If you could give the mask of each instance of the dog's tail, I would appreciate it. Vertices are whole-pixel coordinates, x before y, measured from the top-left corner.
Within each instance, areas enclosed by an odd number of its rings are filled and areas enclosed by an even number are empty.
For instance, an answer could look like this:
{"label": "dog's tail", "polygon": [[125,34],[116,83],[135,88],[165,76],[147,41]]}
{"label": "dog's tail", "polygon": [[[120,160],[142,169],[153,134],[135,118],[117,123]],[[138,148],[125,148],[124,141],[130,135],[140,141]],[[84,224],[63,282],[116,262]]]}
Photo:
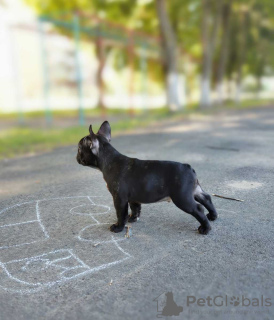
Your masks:
{"label": "dog's tail", "polygon": [[[198,180],[196,173],[194,169],[192,169],[195,176],[195,182],[194,193],[203,193],[203,190]],[[213,193],[212,196],[213,196],[224,199],[229,200],[237,201],[242,202],[244,202],[244,200],[230,197],[228,197],[216,194]]]}
{"label": "dog's tail", "polygon": [[212,196],[213,196],[225,199],[230,200],[238,201],[241,202],[245,202],[243,201],[245,200],[239,199],[228,197],[223,196],[215,194],[212,194]]}

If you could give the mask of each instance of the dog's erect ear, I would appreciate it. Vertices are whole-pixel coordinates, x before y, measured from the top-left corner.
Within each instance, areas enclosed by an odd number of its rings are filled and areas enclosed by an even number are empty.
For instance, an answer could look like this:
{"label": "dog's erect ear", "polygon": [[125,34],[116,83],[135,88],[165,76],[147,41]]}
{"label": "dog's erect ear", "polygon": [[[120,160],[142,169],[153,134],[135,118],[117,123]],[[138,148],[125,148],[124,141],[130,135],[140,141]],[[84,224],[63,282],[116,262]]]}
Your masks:
{"label": "dog's erect ear", "polygon": [[91,138],[94,134],[92,129],[92,125],[90,125],[89,127],[89,131]]}
{"label": "dog's erect ear", "polygon": [[91,139],[91,144],[90,148],[93,154],[97,156],[99,155],[99,142],[95,134],[93,133],[92,129],[92,125],[90,125],[89,130],[90,135]]}
{"label": "dog's erect ear", "polygon": [[105,137],[110,143],[111,137],[111,129],[110,125],[108,121],[104,121],[99,130],[97,134],[98,134]]}

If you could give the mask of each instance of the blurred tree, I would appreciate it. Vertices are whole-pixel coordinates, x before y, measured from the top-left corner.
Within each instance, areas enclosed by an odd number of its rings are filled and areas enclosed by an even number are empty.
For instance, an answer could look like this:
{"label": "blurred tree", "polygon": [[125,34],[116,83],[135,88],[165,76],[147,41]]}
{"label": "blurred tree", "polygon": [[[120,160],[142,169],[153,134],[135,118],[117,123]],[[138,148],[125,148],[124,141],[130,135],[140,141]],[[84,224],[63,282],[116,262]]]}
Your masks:
{"label": "blurred tree", "polygon": [[258,95],[263,88],[262,85],[262,77],[272,71],[273,74],[274,58],[272,53],[274,49],[274,27],[273,22],[274,16],[268,14],[274,9],[274,5],[270,6],[268,5],[271,3],[257,2],[254,4],[254,8],[251,15],[251,21],[249,41],[249,49],[247,53],[247,61],[248,69],[249,73],[255,77],[257,81],[257,86],[256,90]]}
{"label": "blurred tree", "polygon": [[[60,19],[71,22],[73,17],[73,13],[85,11],[85,18],[81,20],[81,24],[85,26],[92,25],[96,20],[100,21],[100,17],[110,21],[118,21],[126,26],[130,24],[130,19],[138,0],[124,1],[92,0],[72,0],[68,1],[64,0],[24,0],[30,5],[35,8],[40,15],[47,15],[53,18]],[[96,48],[96,53],[98,60],[98,67],[96,76],[96,80],[99,92],[98,101],[97,105],[103,110],[105,107],[103,99],[104,93],[104,88],[103,73],[108,54],[110,53],[110,47],[105,45],[103,40],[100,36],[100,29],[98,29],[98,37],[95,42]],[[73,37],[73,33],[65,31],[68,36]],[[88,14],[93,14],[89,17],[88,19]],[[96,12],[97,17],[93,16]],[[63,33],[64,30],[61,28]]]}
{"label": "blurred tree", "polygon": [[203,51],[202,64],[201,87],[201,96],[200,103],[201,107],[206,107],[210,106],[211,102],[211,88],[212,66],[214,52],[216,45],[217,38],[222,15],[222,10],[223,0],[217,0],[219,1],[211,0],[203,0],[203,7],[202,30],[202,41]]}
{"label": "blurred tree", "polygon": [[163,56],[164,64],[164,68],[166,76],[167,104],[171,110],[176,110],[180,108],[179,94],[178,89],[179,89],[178,78],[178,68],[177,64],[178,58],[177,59],[178,52],[177,48],[176,37],[170,21],[166,6],[166,0],[156,0],[156,6],[159,22],[160,31],[162,38]]}
{"label": "blurred tree", "polygon": [[242,81],[245,76],[252,75],[257,79],[257,90],[261,89],[261,77],[271,68],[273,68],[274,58],[271,52],[273,52],[274,18],[274,4],[272,1],[264,0],[235,0],[233,5],[230,26],[231,30],[229,38],[230,45],[227,53],[228,57],[228,64],[226,74],[231,83],[232,79],[235,79],[235,86],[234,99],[237,104],[241,100],[242,86]]}
{"label": "blurred tree", "polygon": [[[201,74],[200,93],[200,106],[205,107],[211,104],[212,83],[218,93],[217,100],[221,104],[224,99],[224,83],[233,83],[230,92],[236,102],[241,98],[242,82],[246,75],[253,75],[257,80],[259,90],[261,86],[261,80],[264,75],[274,69],[274,55],[272,54],[274,45],[274,0],[171,0],[95,0],[24,0],[29,4],[36,8],[39,13],[54,16],[61,12],[70,12],[81,11],[94,14],[102,19],[118,23],[137,31],[148,32],[156,37],[161,33],[163,57],[161,61],[165,75],[168,106],[179,108],[179,92],[182,88],[177,89],[176,79],[181,72],[186,73],[189,91],[196,91],[198,74]],[[97,41],[97,51],[102,63],[98,71],[98,86],[103,87],[101,75],[110,47],[103,47]],[[160,83],[164,80],[159,68],[150,67],[150,72]],[[89,26],[94,22],[94,18],[86,18],[81,22]],[[129,61],[125,58],[119,60],[120,68],[128,65]],[[141,68],[135,57],[132,65],[136,68]],[[119,56],[126,56],[126,49],[123,53],[117,49]],[[105,26],[111,29],[111,24]],[[236,90],[231,91],[236,86]]]}
{"label": "blurred tree", "polygon": [[223,102],[224,98],[224,78],[226,71],[228,54],[229,50],[230,27],[231,23],[231,8],[233,0],[226,0],[222,8],[222,35],[220,47],[219,62],[218,60],[216,85],[217,93],[217,102],[220,106]]}
{"label": "blurred tree", "polygon": [[243,67],[245,62],[247,49],[248,48],[247,44],[248,44],[247,40],[248,34],[249,29],[248,29],[250,21],[249,11],[247,7],[245,6],[240,7],[239,19],[238,42],[239,43],[238,50],[238,61],[237,66],[236,81],[236,85],[235,102],[239,104],[240,100],[242,91],[242,89]]}

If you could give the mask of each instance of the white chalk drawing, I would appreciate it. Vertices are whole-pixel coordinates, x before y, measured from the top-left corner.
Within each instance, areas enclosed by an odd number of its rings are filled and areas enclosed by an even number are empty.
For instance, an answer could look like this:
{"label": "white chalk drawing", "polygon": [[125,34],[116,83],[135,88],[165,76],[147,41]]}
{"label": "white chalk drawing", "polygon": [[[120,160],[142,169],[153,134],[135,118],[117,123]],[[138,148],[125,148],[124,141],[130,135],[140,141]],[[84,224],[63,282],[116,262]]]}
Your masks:
{"label": "white chalk drawing", "polygon": [[[35,205],[36,207],[36,219],[22,222],[9,224],[3,225],[0,226],[0,228],[9,228],[10,230],[15,226],[27,224],[33,224],[37,223],[40,227],[43,234],[44,239],[49,238],[49,236],[45,229],[45,228],[42,223],[40,218],[39,205],[39,200],[37,200]],[[30,242],[22,242],[17,244],[13,244],[5,246],[0,245],[0,249],[2,249],[12,247],[25,245],[34,243],[40,241],[40,238],[39,240],[35,240]],[[12,209],[16,207],[19,207],[26,204],[33,203],[31,202],[24,202],[26,203],[18,204],[17,204],[11,207],[9,207],[1,211],[0,210],[0,215],[7,211]]]}
{"label": "white chalk drawing", "polygon": [[[90,196],[79,196],[77,197],[65,197],[45,199],[21,203],[4,209],[0,211],[0,287],[10,292],[31,293],[63,283],[81,276],[100,271],[123,262],[132,257],[118,244],[122,241],[127,241],[123,234],[116,235],[109,232],[107,226],[112,222],[100,222],[100,220],[105,221],[106,217],[110,210],[109,206],[95,203],[94,199],[100,199],[100,197]],[[61,241],[60,248],[56,249],[58,245],[58,234],[68,227],[76,227],[76,232],[64,230],[64,234],[68,237],[68,241]],[[5,218],[13,222],[1,225],[2,214],[6,214]],[[59,223],[55,225],[61,229],[56,230],[52,226],[51,219],[58,219]],[[15,255],[18,259],[8,260]],[[50,208],[46,205],[51,202]],[[71,239],[66,234],[72,235]],[[19,222],[15,219],[24,220]],[[77,203],[77,207],[72,205]],[[66,248],[61,247],[65,244]],[[29,251],[32,255],[28,256]]]}
{"label": "white chalk drawing", "polygon": [[[117,219],[113,216],[113,221],[108,221],[110,208],[109,206],[97,203],[103,197],[89,196],[76,196],[74,197],[59,197],[26,202],[11,206],[0,211],[0,286],[4,290],[23,294],[36,292],[55,285],[59,285],[85,275],[91,274],[122,263],[132,256],[119,245],[123,241],[129,241],[123,234],[112,234],[107,227]],[[237,212],[224,209],[218,210],[233,213]],[[6,224],[1,224],[4,219]],[[46,206],[50,203],[50,207]]]}
{"label": "white chalk drawing", "polygon": [[[94,216],[94,214],[83,212],[78,212],[78,209],[76,212],[75,209],[76,209],[84,207],[86,205],[81,205],[71,209],[70,212],[73,214],[83,215],[91,217],[94,220],[95,224],[90,224],[86,226],[81,230],[80,231],[78,236],[77,237],[79,240],[89,242],[94,242],[94,244],[105,243],[112,242],[113,240],[114,239],[107,240],[101,241],[103,240],[97,239],[98,240],[92,239],[93,240],[86,239],[82,237],[82,233],[88,229],[91,229],[91,227],[95,226],[98,224],[109,224],[107,223],[100,223]],[[110,209],[109,207],[104,205],[100,205],[100,206],[105,208],[107,209],[103,212],[97,213],[97,215],[101,215],[107,213]],[[90,201],[91,205],[97,205],[92,201],[91,197],[88,197],[89,201]],[[122,238],[117,240],[115,241],[118,241],[125,240]]]}

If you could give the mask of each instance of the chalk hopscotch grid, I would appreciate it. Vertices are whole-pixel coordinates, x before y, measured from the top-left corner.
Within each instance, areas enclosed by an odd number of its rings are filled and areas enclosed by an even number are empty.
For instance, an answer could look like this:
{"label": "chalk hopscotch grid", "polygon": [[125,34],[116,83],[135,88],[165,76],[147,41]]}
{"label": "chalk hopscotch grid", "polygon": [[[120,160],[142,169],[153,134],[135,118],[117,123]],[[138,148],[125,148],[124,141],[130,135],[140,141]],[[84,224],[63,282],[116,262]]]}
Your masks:
{"label": "chalk hopscotch grid", "polygon": [[[74,254],[73,249],[61,249],[53,251],[40,255],[27,258],[9,261],[4,263],[0,261],[0,265],[6,273],[9,278],[10,279],[22,284],[35,287],[28,289],[17,289],[7,288],[1,285],[0,287],[7,291],[22,293],[31,293],[39,291],[46,287],[48,288],[54,285],[62,283],[93,272],[99,271],[120,263],[130,258],[132,256],[120,247],[118,241],[124,240],[126,239],[115,239],[112,235],[110,240],[104,241],[100,241],[100,243],[107,243],[111,242],[114,243],[118,250],[122,252],[126,256],[122,259],[118,260],[95,267],[92,268],[83,262],[79,257]],[[13,276],[9,271],[7,265],[26,261],[26,264],[22,267],[26,269],[29,264],[34,261],[45,261],[47,266],[53,266],[57,263],[71,258],[72,256],[80,264],[75,267],[71,267],[57,266],[64,269],[61,273],[61,278],[57,280],[44,283],[36,282],[38,283],[33,283],[21,280]],[[0,249],[18,246],[29,245],[36,242],[43,241],[50,237],[46,229],[41,220],[39,206],[39,202],[46,201],[79,198],[86,198],[90,201],[91,205],[105,207],[107,210],[103,212],[91,214],[90,213],[72,212],[75,209],[86,205],[81,205],[70,209],[70,213],[73,214],[85,215],[91,217],[95,223],[87,226],[82,229],[77,237],[81,241],[95,241],[84,239],[80,236],[84,230],[91,226],[105,224],[109,223],[101,223],[92,215],[99,215],[104,214],[110,211],[110,207],[94,203],[90,196],[77,196],[73,197],[60,197],[31,201],[18,204],[11,206],[0,211],[0,215],[4,212],[13,208],[22,206],[22,205],[36,202],[35,209],[36,207],[36,212],[37,220],[31,220],[19,223],[2,225],[0,228],[3,228],[15,225],[20,225],[38,222],[44,234],[45,239],[21,244],[3,247],[0,247]],[[69,252],[68,256],[51,261],[44,257],[61,252]],[[81,268],[85,268],[86,270],[70,277],[64,276],[65,272]],[[91,196],[98,198],[99,196]]]}
{"label": "chalk hopscotch grid", "polygon": [[[0,249],[7,249],[11,247],[15,247],[32,244],[37,242],[44,241],[44,240],[49,238],[49,236],[44,225],[43,225],[40,217],[39,202],[63,199],[82,198],[87,198],[91,201],[94,206],[96,204],[91,200],[89,196],[76,196],[74,197],[60,197],[45,199],[30,201],[14,205],[6,208],[1,211],[0,210],[0,215],[5,212],[16,207],[18,207],[22,206],[26,204],[35,203],[36,201],[36,215],[37,219],[35,220],[31,220],[18,223],[2,225],[0,225],[0,228],[10,227],[11,226],[20,225],[37,222],[40,226],[42,231],[43,231],[45,238],[42,240],[37,240],[9,246],[0,246]],[[107,208],[109,209],[105,212],[99,214],[107,213],[110,209],[110,207],[102,205],[99,205]],[[93,216],[88,214],[92,219],[93,217],[93,220],[96,220]],[[74,209],[77,207],[70,209],[70,212]],[[92,196],[95,197],[101,197],[99,196]],[[80,213],[75,213],[78,214],[82,214]],[[83,215],[87,215],[87,214],[83,214]],[[80,205],[83,206],[85,205]]]}
{"label": "chalk hopscotch grid", "polygon": [[[87,205],[83,204],[85,205],[80,205],[70,209],[70,213],[73,214],[88,216],[92,218],[95,222],[94,224],[90,224],[86,226],[81,230],[80,231],[77,237],[80,241],[91,242],[96,242],[97,244],[108,243],[113,242],[113,236],[111,240],[101,241],[100,240],[96,241],[83,238],[82,235],[85,230],[93,226],[100,224],[100,225],[109,224],[108,222],[104,223],[100,223],[94,216],[95,215],[100,215],[108,213],[110,211],[110,207],[104,205],[100,205],[100,207],[105,207],[107,210],[103,212],[97,213],[92,213],[94,214],[88,213],[78,212],[74,212],[74,209],[82,207]],[[96,206],[97,204],[94,203],[90,196],[87,197],[91,204],[92,205]],[[121,241],[126,240],[122,238],[121,239],[117,239],[114,241]]]}
{"label": "chalk hopscotch grid", "polygon": [[19,207],[25,204],[32,203],[36,202],[36,215],[37,219],[35,220],[31,220],[18,223],[3,225],[0,226],[0,228],[10,227],[13,226],[26,224],[37,223],[39,224],[44,234],[44,237],[46,237],[42,240],[36,240],[19,244],[8,246],[1,246],[0,249],[7,249],[11,247],[15,247],[32,244],[38,242],[42,241],[45,239],[49,238],[49,236],[43,224],[42,223],[40,216],[39,205],[39,200],[35,201],[27,202],[21,204],[17,204],[13,206],[9,207],[5,209],[0,212],[0,215],[4,212],[16,207]]}
{"label": "chalk hopscotch grid", "polygon": [[[126,239],[115,239],[112,235],[111,240],[104,241],[100,241],[100,243],[107,243],[111,242],[114,243],[118,250],[122,252],[125,256],[124,258],[92,268],[86,264],[77,256],[73,253],[73,249],[61,249],[44,253],[44,254],[27,258],[9,261],[4,263],[0,261],[0,265],[6,273],[9,278],[21,284],[34,287],[29,289],[17,289],[7,288],[1,285],[0,287],[10,292],[27,293],[31,293],[39,291],[45,288],[49,288],[54,285],[63,283],[81,276],[105,269],[109,267],[120,263],[130,258],[132,256],[120,247],[119,242]],[[46,266],[52,266],[61,261],[72,258],[72,257],[80,264],[75,267],[57,267],[65,269],[60,274],[62,275],[60,279],[43,283],[39,282],[33,283],[21,280],[13,276],[8,269],[8,265],[25,261],[25,265],[23,267],[23,271],[32,261],[46,261]],[[86,198],[90,201],[91,205],[98,206],[106,208],[107,211],[95,213],[73,212],[73,210],[87,205],[81,205],[71,208],[69,213],[73,214],[89,216],[95,223],[89,225],[83,228],[79,233],[77,237],[80,241],[85,241],[94,242],[94,240],[85,239],[81,237],[82,233],[89,227],[96,225],[109,224],[107,223],[101,223],[93,216],[105,214],[110,211],[110,207],[103,205],[95,204],[91,198],[91,196],[77,196],[75,197],[60,197],[31,201],[18,204],[11,206],[0,211],[0,215],[10,209],[24,205],[24,204],[35,203],[37,219],[18,223],[2,225],[0,227],[1,228],[12,226],[38,222],[46,238],[42,240],[37,240],[32,242],[15,245],[4,247],[0,247],[0,249],[18,246],[29,245],[36,242],[43,241],[50,237],[43,224],[40,216],[39,203],[43,201],[58,200],[78,198]],[[49,261],[46,256],[62,252],[69,254],[65,257]],[[84,271],[69,277],[65,277],[65,273],[71,270],[75,270],[76,269],[87,269]],[[219,211],[225,211],[233,213],[237,213],[236,212],[224,209],[219,209]],[[101,196],[92,196],[92,198],[98,198]]]}

